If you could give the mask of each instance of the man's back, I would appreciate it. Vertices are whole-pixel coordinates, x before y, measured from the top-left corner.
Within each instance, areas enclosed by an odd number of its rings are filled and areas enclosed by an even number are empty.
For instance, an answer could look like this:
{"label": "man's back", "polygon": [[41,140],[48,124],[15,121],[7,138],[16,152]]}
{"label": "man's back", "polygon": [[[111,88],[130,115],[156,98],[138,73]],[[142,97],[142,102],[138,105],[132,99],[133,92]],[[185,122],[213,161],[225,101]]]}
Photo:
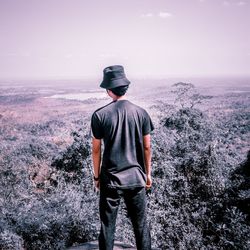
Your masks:
{"label": "man's back", "polygon": [[101,178],[106,185],[124,188],[145,186],[145,180],[146,182],[143,149],[143,136],[151,132],[153,126],[148,114],[145,110],[127,100],[118,100],[120,101],[115,101],[95,111],[92,117],[92,121],[93,133],[96,138],[104,140],[105,149],[103,155],[102,169]]}
{"label": "man's back", "polygon": [[[124,96],[129,86],[130,82],[127,78],[121,65],[115,65],[104,68],[103,72],[104,76],[100,87],[104,88],[109,96],[113,99],[113,102],[95,111],[91,120],[91,126],[93,135],[92,140],[92,153],[95,187],[100,190],[100,200],[99,205],[101,228],[99,236],[99,250],[112,250],[114,245],[115,225],[119,206],[121,198],[123,198],[127,207],[128,213],[132,223],[135,235],[137,249],[142,250],[151,250],[151,237],[146,217],[146,189],[150,188],[152,184],[151,173],[151,160],[150,133],[154,128],[150,118],[146,111],[126,100]],[[102,155],[102,140],[104,143],[104,151]]]}

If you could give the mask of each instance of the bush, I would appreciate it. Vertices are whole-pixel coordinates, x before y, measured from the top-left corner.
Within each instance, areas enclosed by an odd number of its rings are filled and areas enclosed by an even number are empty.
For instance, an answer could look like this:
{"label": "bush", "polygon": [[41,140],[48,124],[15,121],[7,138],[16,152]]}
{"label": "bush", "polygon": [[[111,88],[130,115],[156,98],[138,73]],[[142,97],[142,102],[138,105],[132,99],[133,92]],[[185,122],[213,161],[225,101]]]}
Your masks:
{"label": "bush", "polygon": [[[69,179],[76,180],[78,175],[82,173],[83,167],[83,163],[89,163],[84,165],[85,167],[89,165],[90,152],[90,148],[89,135],[87,134],[80,134],[84,132],[80,131],[78,132],[74,132],[72,133],[74,141],[73,142],[67,149],[59,154],[53,161],[51,165],[57,169],[64,171],[68,173],[72,173],[73,177],[74,178],[70,178],[68,174]],[[80,176],[82,178],[81,174]]]}
{"label": "bush", "polygon": [[8,230],[4,230],[4,231],[0,233],[0,249],[7,250],[14,250],[12,249],[19,250],[24,250],[24,242],[22,238],[23,237],[21,237],[15,233],[12,232]]}
{"label": "bush", "polygon": [[20,207],[15,215],[12,215],[15,222],[15,231],[24,238],[25,246],[29,249],[62,249],[76,242],[83,242],[91,240],[97,236],[98,209],[97,200],[93,192],[88,193],[84,193],[83,188],[77,185],[69,185],[65,186],[65,183],[60,183],[59,187],[54,190],[49,196],[37,198],[26,204]]}
{"label": "bush", "polygon": [[[248,249],[250,229],[249,220],[249,152],[247,160],[240,164],[243,153],[246,149],[248,132],[246,125],[249,117],[240,107],[247,108],[239,102],[234,104],[226,114],[214,112],[213,120],[203,111],[197,108],[199,103],[210,98],[199,94],[191,83],[178,83],[173,86],[176,106],[164,102],[154,107],[157,116],[156,128],[152,135],[152,165],[153,185],[148,194],[148,216],[154,248],[167,249]],[[90,145],[89,126],[77,111],[69,114],[67,123],[53,120],[35,124],[15,125],[20,132],[18,136],[14,133],[6,134],[7,128],[0,128],[5,143],[1,144],[0,193],[0,249],[64,249],[72,244],[95,240],[99,232],[98,196],[94,191]],[[116,239],[129,243],[135,243],[131,224],[123,201],[117,223]],[[55,135],[58,142],[53,141],[50,137]]]}

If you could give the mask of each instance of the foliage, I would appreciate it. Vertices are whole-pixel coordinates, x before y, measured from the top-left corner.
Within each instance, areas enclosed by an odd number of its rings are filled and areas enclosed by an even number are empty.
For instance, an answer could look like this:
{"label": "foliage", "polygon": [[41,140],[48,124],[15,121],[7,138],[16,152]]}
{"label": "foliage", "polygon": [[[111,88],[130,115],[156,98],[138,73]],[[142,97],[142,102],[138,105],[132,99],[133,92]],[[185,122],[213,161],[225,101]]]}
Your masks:
{"label": "foliage", "polygon": [[[57,189],[48,196],[33,200],[33,204],[26,204],[18,210],[15,219],[16,229],[20,236],[21,235],[25,242],[25,246],[31,249],[62,249],[78,241],[86,242],[97,235],[97,224],[98,220],[96,208],[97,204],[92,191],[92,200],[79,185],[66,185],[61,183]],[[85,217],[87,213],[90,217]]]}
{"label": "foliage", "polygon": [[63,171],[67,177],[67,179],[72,181],[75,182],[80,176],[80,179],[84,177],[81,174],[84,168],[90,168],[90,146],[89,135],[85,133],[87,132],[85,131],[79,130],[77,133],[76,131],[72,133],[73,139],[73,143],[57,156],[55,160],[53,158],[51,166],[55,167],[55,168]]}
{"label": "foliage", "polygon": [[8,230],[5,230],[0,233],[0,249],[8,250],[17,249],[24,249],[23,247],[24,243],[22,237],[21,237],[15,233],[12,232]]}
{"label": "foliage", "polygon": [[175,96],[175,103],[177,103],[182,108],[186,107],[191,108],[192,108],[198,104],[202,103],[205,100],[213,98],[210,96],[201,95],[197,90],[193,84],[191,83],[190,83],[179,82],[172,85],[173,89],[172,92]]}
{"label": "foliage", "polygon": [[233,171],[232,172],[230,178],[230,184],[227,191],[228,195],[228,203],[231,205],[236,206],[239,210],[247,215],[247,220],[250,221],[250,151],[248,151],[247,159],[241,164]]}
{"label": "foliage", "polygon": [[[201,95],[191,83],[177,83],[172,86],[172,92],[175,96],[175,103],[167,103],[163,101],[154,106],[157,116],[155,123],[156,128],[152,135],[152,154],[153,187],[148,193],[148,217],[154,247],[161,249],[249,249],[250,224],[249,219],[249,163],[250,153],[245,161],[241,161],[247,152],[246,147],[249,135],[247,105],[239,101],[227,104],[224,113],[217,109],[209,115],[197,106],[204,101],[208,101],[212,97]],[[94,190],[92,178],[92,169],[89,130],[90,113],[83,118],[79,112],[71,112],[61,118],[52,117],[44,122],[24,123],[19,124],[12,120],[8,124],[13,124],[13,131],[6,126],[0,126],[0,135],[4,143],[0,145],[0,215],[0,249],[63,249],[74,244],[96,239],[99,231],[98,210],[98,194]],[[124,203],[122,202],[117,222],[116,239],[129,243],[134,243],[134,236]],[[4,105],[9,104],[4,100]],[[0,119],[6,119],[1,115]]]}
{"label": "foliage", "polygon": [[[169,105],[167,105],[166,109],[162,108],[163,112],[160,123],[153,135],[153,162],[157,162],[153,165],[155,185],[151,195],[149,208],[150,212],[151,225],[158,225],[153,227],[153,233],[154,240],[161,249],[247,249],[249,244],[247,236],[250,232],[249,224],[245,220],[246,212],[240,212],[232,205],[235,205],[235,196],[228,202],[229,191],[227,187],[232,185],[230,178],[230,169],[236,168],[235,161],[235,152],[233,155],[227,146],[228,142],[221,144],[221,133],[222,126],[212,122],[202,111],[194,108],[192,106],[184,107],[183,102],[184,98],[179,98],[181,108],[173,110],[168,109]],[[184,85],[187,92],[192,87]],[[182,96],[186,96],[184,92],[180,92]],[[235,190],[240,190],[238,185]],[[233,230],[233,225],[237,230]],[[167,115],[166,110],[170,111]]]}

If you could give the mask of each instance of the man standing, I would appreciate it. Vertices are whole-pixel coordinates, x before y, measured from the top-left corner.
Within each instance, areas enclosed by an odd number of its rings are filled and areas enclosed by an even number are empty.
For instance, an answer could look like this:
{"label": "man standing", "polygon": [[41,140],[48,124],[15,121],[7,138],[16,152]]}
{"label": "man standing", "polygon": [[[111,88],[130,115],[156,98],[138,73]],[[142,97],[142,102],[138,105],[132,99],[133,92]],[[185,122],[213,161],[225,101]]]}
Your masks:
{"label": "man standing", "polygon": [[[125,94],[130,83],[126,77],[122,66],[118,65],[114,65],[103,69],[104,76],[100,87],[105,88],[108,94],[113,100],[111,103],[97,110],[93,113],[91,121],[92,135],[92,152],[94,171],[94,179],[96,188],[100,188],[100,212],[101,228],[99,238],[99,249],[108,250],[113,250],[116,218],[121,197],[123,197],[134,229],[136,244],[138,250],[151,250],[151,242],[150,233],[146,219],[146,189],[150,188],[152,184],[151,175],[151,158],[150,133],[154,128],[151,120],[147,112],[142,108],[125,99]],[[102,139],[104,143],[104,149],[102,157],[101,155],[101,143]]]}

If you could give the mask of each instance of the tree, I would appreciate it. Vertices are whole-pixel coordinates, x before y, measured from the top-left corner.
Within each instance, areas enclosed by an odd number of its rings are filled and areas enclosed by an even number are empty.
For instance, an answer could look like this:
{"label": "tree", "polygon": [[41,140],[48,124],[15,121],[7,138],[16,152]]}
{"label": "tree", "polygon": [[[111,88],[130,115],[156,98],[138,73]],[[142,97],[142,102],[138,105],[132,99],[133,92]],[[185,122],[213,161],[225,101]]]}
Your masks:
{"label": "tree", "polygon": [[192,108],[198,104],[202,103],[203,100],[211,99],[213,97],[209,96],[201,95],[201,94],[197,92],[197,90],[193,84],[191,83],[190,83],[179,82],[172,85],[173,88],[172,92],[175,96],[175,103],[179,104],[182,107],[180,108],[184,108],[187,107]]}

